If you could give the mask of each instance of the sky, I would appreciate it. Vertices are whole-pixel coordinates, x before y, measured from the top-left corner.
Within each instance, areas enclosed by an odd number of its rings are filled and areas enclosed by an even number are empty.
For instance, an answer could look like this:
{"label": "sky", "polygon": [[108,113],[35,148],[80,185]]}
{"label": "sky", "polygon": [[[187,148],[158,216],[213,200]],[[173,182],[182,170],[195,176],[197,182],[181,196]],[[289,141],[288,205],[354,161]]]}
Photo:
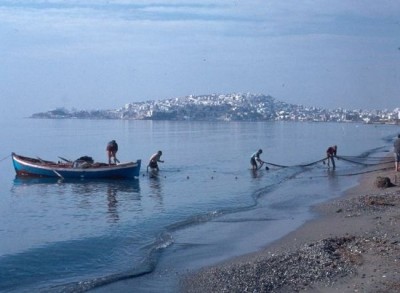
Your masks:
{"label": "sky", "polygon": [[301,0],[222,0],[216,1],[202,0],[0,0],[0,81],[1,115],[29,116],[34,113],[61,107],[91,110],[120,108],[127,103],[178,97],[189,95],[241,93],[266,94],[285,102],[332,109],[340,107],[351,109],[392,109],[400,107],[400,1],[396,0]]}

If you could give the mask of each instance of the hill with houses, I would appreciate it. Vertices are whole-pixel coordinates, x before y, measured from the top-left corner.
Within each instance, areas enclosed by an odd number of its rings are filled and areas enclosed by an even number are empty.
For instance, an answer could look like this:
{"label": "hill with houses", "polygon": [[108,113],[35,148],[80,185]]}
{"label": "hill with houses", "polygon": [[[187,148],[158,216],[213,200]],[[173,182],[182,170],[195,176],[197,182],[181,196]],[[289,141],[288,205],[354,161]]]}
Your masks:
{"label": "hill with houses", "polygon": [[257,94],[235,94],[190,95],[183,97],[129,103],[120,108],[108,110],[71,110],[60,108],[31,115],[31,118],[52,119],[109,119],[142,120],[182,120],[205,121],[285,121],[346,122],[383,123],[399,124],[400,108],[392,110],[350,110],[341,108],[328,110],[322,108],[291,104],[279,101],[269,95]]}

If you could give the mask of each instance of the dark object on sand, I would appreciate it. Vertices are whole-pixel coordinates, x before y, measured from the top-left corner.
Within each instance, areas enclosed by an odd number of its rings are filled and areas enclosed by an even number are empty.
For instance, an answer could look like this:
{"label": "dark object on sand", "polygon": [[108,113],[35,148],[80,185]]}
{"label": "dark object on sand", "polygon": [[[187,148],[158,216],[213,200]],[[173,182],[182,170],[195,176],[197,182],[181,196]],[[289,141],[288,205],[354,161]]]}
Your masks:
{"label": "dark object on sand", "polygon": [[379,176],[376,178],[375,185],[379,188],[384,188],[393,187],[394,185],[391,181],[389,177],[383,177]]}

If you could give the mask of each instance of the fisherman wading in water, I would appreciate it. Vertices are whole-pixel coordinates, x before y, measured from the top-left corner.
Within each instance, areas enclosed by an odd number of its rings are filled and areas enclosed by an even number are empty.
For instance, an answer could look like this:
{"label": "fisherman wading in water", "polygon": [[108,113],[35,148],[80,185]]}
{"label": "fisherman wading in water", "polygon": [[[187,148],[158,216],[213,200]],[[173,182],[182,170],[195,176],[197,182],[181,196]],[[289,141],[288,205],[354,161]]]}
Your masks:
{"label": "fisherman wading in water", "polygon": [[330,167],[330,162],[332,162],[332,166],[334,170],[335,168],[335,159],[334,159],[337,155],[337,146],[335,145],[330,147],[329,147],[326,152],[328,164],[328,167]]}
{"label": "fisherman wading in water", "polygon": [[147,168],[147,172],[149,167],[153,170],[159,171],[158,162],[164,163],[164,161],[160,159],[162,155],[162,151],[158,151],[158,152],[152,155],[150,159]]}
{"label": "fisherman wading in water", "polygon": [[[265,162],[261,160],[260,156],[262,153],[263,152],[262,149],[260,149],[252,155],[250,161],[253,170],[256,170],[262,167],[262,166]],[[259,163],[259,167],[257,163],[257,161]]]}

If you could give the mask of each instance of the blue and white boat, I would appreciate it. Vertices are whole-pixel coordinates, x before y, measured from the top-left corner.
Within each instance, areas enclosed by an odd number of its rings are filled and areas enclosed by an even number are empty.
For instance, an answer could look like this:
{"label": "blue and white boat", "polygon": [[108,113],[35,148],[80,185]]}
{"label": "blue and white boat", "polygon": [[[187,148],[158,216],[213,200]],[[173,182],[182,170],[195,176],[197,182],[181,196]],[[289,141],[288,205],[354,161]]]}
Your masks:
{"label": "blue and white boat", "polygon": [[141,160],[140,159],[135,162],[131,162],[115,164],[110,164],[79,160],[73,161],[57,162],[49,161],[38,158],[32,158],[19,155],[12,153],[12,160],[17,176],[36,177],[57,177],[63,179],[109,179],[130,178],[134,178],[139,176],[141,164]]}

